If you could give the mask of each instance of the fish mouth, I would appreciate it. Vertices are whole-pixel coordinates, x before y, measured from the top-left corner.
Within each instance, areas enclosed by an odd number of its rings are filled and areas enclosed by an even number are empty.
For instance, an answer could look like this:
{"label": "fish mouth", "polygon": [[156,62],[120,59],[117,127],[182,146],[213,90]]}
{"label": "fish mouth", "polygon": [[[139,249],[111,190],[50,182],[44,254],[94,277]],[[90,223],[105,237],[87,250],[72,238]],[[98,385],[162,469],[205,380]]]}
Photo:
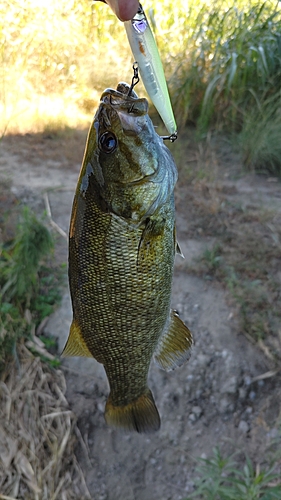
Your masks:
{"label": "fish mouth", "polygon": [[143,116],[147,114],[148,110],[148,101],[144,98],[138,98],[137,94],[133,91],[130,92],[130,88],[128,84],[124,83],[119,83],[116,90],[109,88],[102,93],[100,101],[103,103],[111,105],[114,110],[123,112],[133,116]]}
{"label": "fish mouth", "polygon": [[131,89],[127,83],[122,83],[118,83],[117,90],[109,88],[102,93],[100,101],[101,102],[100,115],[98,118],[99,121],[104,123],[104,127],[112,128],[112,126],[119,128],[114,117],[118,118],[119,123],[126,135],[139,135],[146,123],[146,117],[148,110],[148,101],[144,98],[138,98],[137,94]]}

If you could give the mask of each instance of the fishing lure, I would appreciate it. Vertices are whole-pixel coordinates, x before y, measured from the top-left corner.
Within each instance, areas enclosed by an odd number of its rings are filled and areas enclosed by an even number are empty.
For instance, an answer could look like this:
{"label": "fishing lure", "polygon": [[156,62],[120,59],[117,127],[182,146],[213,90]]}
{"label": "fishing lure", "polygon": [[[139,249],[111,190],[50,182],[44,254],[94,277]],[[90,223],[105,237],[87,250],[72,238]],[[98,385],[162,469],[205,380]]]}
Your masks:
{"label": "fishing lure", "polygon": [[138,65],[143,82],[147,92],[160,115],[170,135],[168,138],[173,142],[177,137],[177,127],[172,108],[163,68],[157,46],[146,16],[140,3],[137,14],[132,20],[124,22],[127,35],[133,54]]}

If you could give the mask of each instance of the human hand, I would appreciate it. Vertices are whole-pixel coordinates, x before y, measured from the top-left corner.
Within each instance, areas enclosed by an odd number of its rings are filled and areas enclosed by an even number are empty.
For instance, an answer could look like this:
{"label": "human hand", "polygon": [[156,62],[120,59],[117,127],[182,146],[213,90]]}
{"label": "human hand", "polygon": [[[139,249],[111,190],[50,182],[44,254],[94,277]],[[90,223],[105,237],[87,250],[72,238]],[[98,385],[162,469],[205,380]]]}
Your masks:
{"label": "human hand", "polygon": [[137,0],[105,0],[106,2],[110,7],[118,18],[122,21],[127,21],[132,19],[136,13],[138,9],[139,5],[139,1]]}

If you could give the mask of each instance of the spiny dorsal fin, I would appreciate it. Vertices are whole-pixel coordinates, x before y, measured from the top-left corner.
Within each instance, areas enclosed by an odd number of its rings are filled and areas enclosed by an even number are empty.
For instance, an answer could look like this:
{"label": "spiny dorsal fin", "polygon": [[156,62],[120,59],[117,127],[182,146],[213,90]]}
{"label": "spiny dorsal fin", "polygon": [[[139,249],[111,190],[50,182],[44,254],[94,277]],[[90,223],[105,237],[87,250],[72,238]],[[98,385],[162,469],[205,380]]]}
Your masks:
{"label": "spiny dorsal fin", "polygon": [[76,320],[73,320],[70,329],[69,337],[61,355],[63,357],[72,356],[93,357],[86,344],[82,336],[81,330]]}
{"label": "spiny dorsal fin", "polygon": [[147,388],[144,394],[131,403],[124,406],[117,406],[113,405],[110,394],[107,401],[105,411],[105,417],[107,424],[116,428],[120,428],[141,433],[147,433],[157,431],[160,427],[160,417],[151,391]]}
{"label": "spiny dorsal fin", "polygon": [[193,338],[191,333],[184,323],[180,319],[176,311],[171,311],[170,316],[170,320],[168,328],[160,339],[160,340],[155,353],[155,361],[159,366],[167,371],[174,369],[178,366],[181,366],[185,361],[189,359],[191,347],[193,346]]}

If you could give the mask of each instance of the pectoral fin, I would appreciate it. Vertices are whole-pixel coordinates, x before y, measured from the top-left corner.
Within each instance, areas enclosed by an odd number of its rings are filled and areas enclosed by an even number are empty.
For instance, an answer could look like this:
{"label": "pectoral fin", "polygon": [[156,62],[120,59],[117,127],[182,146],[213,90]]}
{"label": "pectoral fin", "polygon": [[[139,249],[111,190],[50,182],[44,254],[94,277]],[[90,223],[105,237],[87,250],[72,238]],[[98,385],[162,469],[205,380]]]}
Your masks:
{"label": "pectoral fin", "polygon": [[82,335],[81,330],[76,320],[73,320],[70,329],[69,337],[61,355],[62,357],[73,356],[89,357],[93,357],[86,344],[84,340]]}
{"label": "pectoral fin", "polygon": [[191,348],[193,344],[193,338],[191,333],[184,323],[181,320],[175,311],[171,311],[170,320],[167,331],[163,335],[160,340],[155,353],[155,360],[160,367],[168,371],[174,369],[178,366],[181,366],[185,361],[189,359]]}

